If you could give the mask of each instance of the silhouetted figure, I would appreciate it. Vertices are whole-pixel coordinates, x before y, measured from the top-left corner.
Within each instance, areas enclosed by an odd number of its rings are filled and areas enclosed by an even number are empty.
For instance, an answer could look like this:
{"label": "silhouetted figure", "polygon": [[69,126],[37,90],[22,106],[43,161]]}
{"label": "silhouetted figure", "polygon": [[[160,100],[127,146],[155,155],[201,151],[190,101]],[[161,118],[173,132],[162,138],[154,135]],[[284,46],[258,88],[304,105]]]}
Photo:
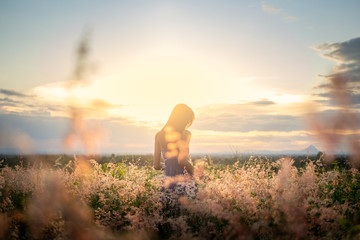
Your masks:
{"label": "silhouetted figure", "polygon": [[[184,104],[177,104],[173,110],[165,126],[155,135],[154,168],[160,170],[164,169],[165,173],[166,177],[164,180],[164,187],[161,192],[164,192],[164,198],[162,199],[163,207],[163,214],[166,216],[172,216],[180,214],[179,198],[184,197],[195,196],[197,189],[196,184],[192,176],[194,171],[194,167],[189,160],[189,145],[191,137],[191,133],[187,129],[192,123],[194,119],[194,113],[191,108]],[[161,166],[161,155],[164,160],[164,168]]]}
{"label": "silhouetted figure", "polygon": [[192,176],[194,169],[193,165],[189,161],[189,145],[191,137],[191,133],[187,129],[192,123],[194,119],[194,113],[191,108],[184,104],[177,104],[173,110],[167,122],[163,128],[156,134],[155,139],[154,164],[154,168],[158,170],[162,169],[160,162],[161,156],[162,155],[164,159],[165,171],[165,176],[174,176],[184,174],[184,168]]}

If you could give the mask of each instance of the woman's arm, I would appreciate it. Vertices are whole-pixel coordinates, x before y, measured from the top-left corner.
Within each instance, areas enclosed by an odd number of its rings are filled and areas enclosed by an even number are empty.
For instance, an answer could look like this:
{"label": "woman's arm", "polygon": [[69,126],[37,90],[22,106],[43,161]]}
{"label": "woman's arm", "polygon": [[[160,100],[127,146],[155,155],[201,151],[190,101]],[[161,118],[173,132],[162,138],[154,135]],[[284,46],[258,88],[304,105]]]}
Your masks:
{"label": "woman's arm", "polygon": [[157,170],[161,170],[161,166],[160,162],[161,156],[161,148],[160,143],[158,139],[158,132],[155,136],[155,140],[154,157],[154,168]]}
{"label": "woman's arm", "polygon": [[188,173],[190,173],[192,176],[194,172],[194,168],[193,166],[189,161],[189,146],[191,138],[191,133],[188,131],[186,131],[182,140],[178,141],[179,154],[178,155],[178,163],[182,166],[184,166]]}

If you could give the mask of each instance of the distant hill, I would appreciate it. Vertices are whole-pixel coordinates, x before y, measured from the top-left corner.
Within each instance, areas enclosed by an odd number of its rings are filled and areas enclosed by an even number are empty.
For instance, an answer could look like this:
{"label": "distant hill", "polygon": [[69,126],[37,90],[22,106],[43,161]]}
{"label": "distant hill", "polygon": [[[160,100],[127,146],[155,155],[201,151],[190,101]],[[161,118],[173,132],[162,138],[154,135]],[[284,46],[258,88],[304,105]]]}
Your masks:
{"label": "distant hill", "polygon": [[309,155],[315,155],[319,153],[320,152],[315,146],[311,145],[301,150],[291,150],[273,151],[267,151],[269,150],[260,151],[256,152],[259,154],[276,155],[308,155],[308,149],[309,151]]}
{"label": "distant hill", "polygon": [[[315,146],[311,145],[301,150],[284,150],[278,151],[264,150],[254,151],[242,152],[238,152],[238,154],[253,155],[297,155],[316,155],[320,152]],[[216,153],[211,155],[232,155],[235,153],[223,152],[221,153]],[[308,152],[309,150],[309,154]]]}
{"label": "distant hill", "polygon": [[309,155],[316,155],[320,152],[315,146],[311,145],[310,146],[304,149],[299,151],[299,152],[301,155],[306,154],[308,154],[309,151]]}
{"label": "distant hill", "polygon": [[320,152],[315,146],[311,145],[301,150],[291,150],[273,151],[259,151],[258,154],[278,155],[312,155],[316,155]]}

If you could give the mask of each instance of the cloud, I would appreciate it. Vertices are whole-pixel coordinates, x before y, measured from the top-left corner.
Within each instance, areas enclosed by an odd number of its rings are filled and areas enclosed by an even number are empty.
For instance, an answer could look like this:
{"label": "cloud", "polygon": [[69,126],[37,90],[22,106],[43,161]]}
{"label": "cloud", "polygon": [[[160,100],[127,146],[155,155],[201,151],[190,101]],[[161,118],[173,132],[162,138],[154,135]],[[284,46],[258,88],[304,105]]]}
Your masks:
{"label": "cloud", "polygon": [[3,106],[18,106],[16,105],[21,104],[21,102],[14,100],[11,99],[6,97],[7,98],[0,98],[0,107]]}
{"label": "cloud", "polygon": [[1,94],[9,96],[22,97],[29,97],[29,96],[20,92],[8,89],[2,89],[1,87],[0,91],[0,95]]}
{"label": "cloud", "polygon": [[318,85],[313,87],[313,89],[317,90],[318,89],[329,88],[330,86],[330,84],[328,83],[320,83],[322,84],[318,84]]}
{"label": "cloud", "polygon": [[[337,63],[333,70],[333,73],[325,76],[321,75],[319,76],[324,79],[324,82],[314,87],[314,89],[322,92],[314,95],[319,96],[328,100],[328,105],[334,105],[334,101],[330,101],[340,99],[333,97],[340,93],[347,96],[352,104],[360,104],[360,36],[343,42],[329,43],[324,43],[317,46],[314,49],[318,51],[322,57],[338,62]],[[333,86],[341,84],[339,81],[344,81],[346,89],[341,90]]]}
{"label": "cloud", "polygon": [[115,105],[106,101],[102,99],[94,99],[90,101],[93,108],[97,109],[101,109],[103,110],[115,108],[120,107],[120,105]]}
{"label": "cloud", "polygon": [[287,114],[280,114],[274,113],[270,110],[267,109],[274,104],[270,101],[265,100],[257,102],[252,102],[244,104],[227,104],[211,105],[196,109],[198,113],[193,127],[200,130],[229,131],[249,132],[252,131],[280,131],[284,132],[291,131],[304,130],[305,128],[302,117],[294,116]]}
{"label": "cloud", "polygon": [[14,95],[12,95],[12,98],[8,97],[2,98],[0,98],[0,113],[12,114],[10,113],[21,115],[50,115],[50,113],[51,103],[40,102],[36,101],[35,97],[33,96],[27,95],[26,98],[20,98],[23,100],[15,100],[13,99]]}
{"label": "cloud", "polygon": [[[324,128],[335,130],[359,130],[358,126],[360,125],[360,119],[354,118],[350,120],[356,122],[356,124],[350,124],[346,123],[347,119],[345,118],[348,113],[345,109],[345,111],[340,111],[336,109],[328,109],[314,113],[308,113],[309,119],[313,119],[318,118],[327,126],[324,126]],[[331,126],[336,124],[335,121],[330,121],[330,120],[334,120],[336,118],[340,119],[339,120],[339,124],[335,126]],[[339,131],[340,135],[342,131]]]}
{"label": "cloud", "polygon": [[[0,114],[0,152],[16,152],[21,149],[15,143],[19,140],[25,140],[32,143],[31,150],[37,153],[62,153],[66,150],[63,147],[63,140],[68,128],[70,119],[65,117],[44,116],[9,114]],[[126,119],[117,117],[109,119],[99,120],[87,120],[86,123],[90,125],[100,124],[108,134],[108,138],[100,142],[100,153],[151,153],[153,150],[153,142],[155,130],[149,129],[145,127],[137,126]],[[83,152],[82,146],[76,146],[70,153]],[[10,138],[11,142],[5,140]]]}
{"label": "cloud", "polygon": [[[310,142],[316,145],[304,129],[301,117],[283,114],[282,104],[273,104],[269,99],[262,99],[258,101],[239,104],[217,104],[205,106],[196,109],[196,120],[190,130],[194,133],[191,146],[192,152],[202,152],[231,151],[229,145],[236,145],[241,151],[270,149],[275,150],[283,150],[285,145],[287,149],[302,149]],[[63,139],[67,132],[70,119],[65,117],[44,116],[38,116],[34,114],[0,114],[0,133],[6,128],[8,136],[16,140],[16,136],[12,136],[17,130],[30,139],[33,144],[33,151],[41,153],[58,153],[67,152],[63,148]],[[151,153],[153,149],[153,140],[156,130],[125,118],[114,117],[98,120],[87,120],[89,126],[93,123],[101,126],[106,132],[108,137],[100,143],[100,153]],[[72,153],[81,152],[81,145],[71,149]],[[0,147],[0,153],[9,150],[5,145]],[[274,112],[277,108],[281,108],[278,113]]]}
{"label": "cloud", "polygon": [[0,113],[12,114],[11,113],[22,115],[50,115],[50,109],[51,103],[43,101],[39,101],[36,95],[31,95],[25,94],[21,92],[7,89],[0,89],[0,94],[7,96],[2,98],[0,96]]}
{"label": "cloud", "polygon": [[256,131],[290,131],[303,130],[304,128],[301,123],[302,119],[294,116],[288,115],[264,115],[242,116],[241,115],[235,116],[217,115],[213,119],[209,120],[199,119],[199,124],[197,124],[197,129],[207,130],[224,131],[239,131],[243,132]]}
{"label": "cloud", "polygon": [[354,38],[347,41],[334,43],[324,43],[317,46],[316,49],[322,51],[324,56],[328,57],[336,61],[339,61],[343,63],[359,63],[360,59],[360,37],[356,38]]}
{"label": "cloud", "polygon": [[252,102],[252,103],[256,105],[271,105],[276,103],[267,99],[261,99],[263,100]]}
{"label": "cloud", "polygon": [[280,9],[265,3],[264,1],[261,6],[262,6],[262,10],[267,13],[276,15],[281,13],[282,11],[282,9]]}
{"label": "cloud", "polygon": [[263,11],[269,14],[273,15],[277,15],[281,16],[282,19],[289,22],[292,22],[300,20],[298,17],[291,15],[288,13],[283,9],[278,8],[268,4],[266,2],[262,2],[262,4],[261,6]]}
{"label": "cloud", "polygon": [[[67,99],[61,99],[61,101],[56,100],[50,100],[47,98],[43,98],[33,95],[27,95],[19,93],[14,91],[9,91],[7,90],[3,92],[10,92],[9,97],[0,98],[0,113],[27,115],[46,115],[67,116],[68,112]],[[107,117],[108,115],[107,111],[113,109],[120,108],[123,106],[118,104],[113,104],[103,99],[95,98],[97,99],[77,99],[73,105],[73,107],[84,113],[87,118],[92,118]],[[18,96],[22,96],[19,100]],[[25,96],[27,98],[21,98]]]}
{"label": "cloud", "polygon": [[[310,142],[316,145],[311,139],[311,135],[305,131],[282,131],[253,131],[243,132],[235,130],[230,132],[228,128],[219,128],[216,122],[209,122],[208,127],[202,127],[209,130],[201,130],[192,125],[191,130],[193,134],[191,145],[192,153],[201,152],[205,153],[218,151],[227,152],[231,151],[230,145],[235,146],[239,151],[271,149],[269,150],[300,149],[305,148]],[[0,152],[16,152],[20,150],[18,145],[14,144],[19,139],[32,144],[31,151],[38,153],[64,153],[63,145],[63,141],[70,119],[65,117],[35,116],[27,116],[11,114],[0,114]],[[101,125],[108,134],[108,138],[101,142],[100,153],[104,154],[115,153],[132,154],[130,153],[152,153],[153,149],[155,130],[142,126],[137,126],[132,122],[124,118],[118,117],[114,118],[101,120],[95,122]],[[235,119],[239,118],[239,114],[233,113],[229,113],[222,116],[221,123],[229,123],[229,119],[234,123]],[[272,117],[264,116],[261,119],[254,115],[253,119],[264,122],[274,121]],[[286,122],[292,119],[287,116],[279,116],[278,119]],[[81,148],[71,149],[71,153],[81,152]],[[245,120],[248,125],[250,120]],[[197,121],[203,121],[203,119],[197,119]],[[11,142],[6,141],[11,138]],[[93,123],[92,119],[89,124]],[[272,129],[280,129],[276,127]]]}
{"label": "cloud", "polygon": [[324,77],[327,78],[332,78],[336,77],[340,74],[345,75],[348,82],[360,82],[360,37],[354,38],[347,41],[334,43],[326,43],[318,45],[314,49],[318,51],[323,57],[330,59],[338,63],[334,69],[335,73]]}
{"label": "cloud", "polygon": [[[324,92],[326,93],[322,93],[314,94],[314,96],[318,96],[328,101],[322,101],[322,102],[331,106],[335,105],[337,102],[333,100],[335,100],[329,92]],[[353,93],[350,91],[348,92],[350,99],[351,103],[356,105],[360,104],[360,94],[358,93]],[[321,103],[321,100],[317,100],[320,101]]]}
{"label": "cloud", "polygon": [[346,146],[347,150],[353,157],[352,162],[358,166],[360,165],[359,158],[360,160],[360,133],[358,130],[360,126],[359,116],[360,92],[360,36],[346,41],[333,43],[324,43],[314,47],[322,56],[338,63],[333,69],[332,73],[325,76],[321,76],[325,81],[314,88],[321,92],[314,95],[320,97],[319,102],[323,103],[323,108],[333,111],[333,114],[328,114],[323,117],[324,113],[311,116],[313,130],[326,145],[326,151],[333,153],[339,150],[339,147]]}
{"label": "cloud", "polygon": [[319,147],[320,145],[314,139],[312,134],[306,131],[294,131],[288,132],[268,131],[264,132],[254,131],[243,133],[245,132],[229,132],[198,130],[192,130],[193,134],[192,141],[192,149],[196,149],[196,151],[205,153],[208,152],[220,152],[218,151],[226,152],[233,151],[243,152],[261,150],[299,150],[305,148],[311,143]]}

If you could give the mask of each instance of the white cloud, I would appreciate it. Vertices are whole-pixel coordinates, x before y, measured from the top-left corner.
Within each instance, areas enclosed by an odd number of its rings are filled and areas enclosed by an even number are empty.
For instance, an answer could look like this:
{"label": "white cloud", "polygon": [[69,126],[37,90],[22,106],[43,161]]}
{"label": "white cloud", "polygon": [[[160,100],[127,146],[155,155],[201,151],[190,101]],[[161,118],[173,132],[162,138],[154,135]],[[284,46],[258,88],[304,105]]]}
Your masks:
{"label": "white cloud", "polygon": [[261,6],[263,11],[269,14],[273,15],[277,15],[281,16],[282,19],[289,22],[292,22],[300,20],[300,18],[292,15],[288,13],[283,9],[278,8],[274,6],[270,5],[263,1]]}
{"label": "white cloud", "polygon": [[264,1],[262,4],[262,10],[267,13],[276,15],[281,13],[283,10],[270,5],[265,3]]}

